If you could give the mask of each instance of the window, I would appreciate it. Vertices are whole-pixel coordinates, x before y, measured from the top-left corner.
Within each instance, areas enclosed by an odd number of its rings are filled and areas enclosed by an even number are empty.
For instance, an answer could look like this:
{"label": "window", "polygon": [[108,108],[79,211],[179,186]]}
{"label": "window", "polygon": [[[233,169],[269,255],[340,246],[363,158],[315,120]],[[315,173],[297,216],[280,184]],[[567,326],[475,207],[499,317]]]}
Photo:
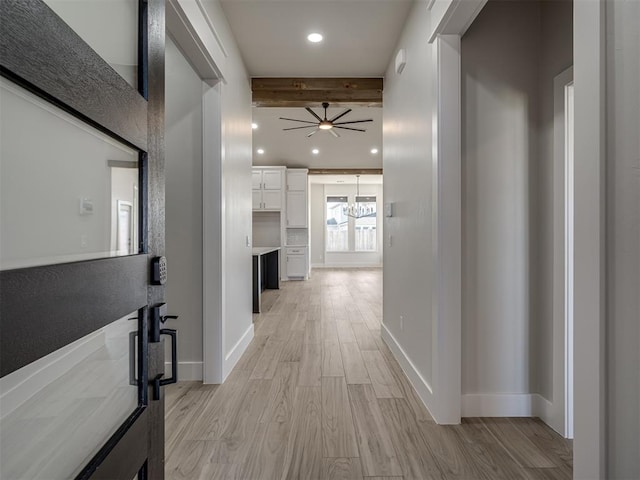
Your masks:
{"label": "window", "polygon": [[377,212],[375,196],[355,196],[355,204],[349,205],[349,196],[328,196],[326,206],[326,252],[377,252]]}
{"label": "window", "polygon": [[377,232],[376,228],[377,224],[376,197],[356,197],[357,212],[359,212],[359,218],[355,218],[355,251],[377,251]]}
{"label": "window", "polygon": [[348,204],[346,196],[333,196],[327,198],[327,211],[326,220],[327,224],[326,251],[349,251],[348,236],[349,225],[348,218],[345,213]]}

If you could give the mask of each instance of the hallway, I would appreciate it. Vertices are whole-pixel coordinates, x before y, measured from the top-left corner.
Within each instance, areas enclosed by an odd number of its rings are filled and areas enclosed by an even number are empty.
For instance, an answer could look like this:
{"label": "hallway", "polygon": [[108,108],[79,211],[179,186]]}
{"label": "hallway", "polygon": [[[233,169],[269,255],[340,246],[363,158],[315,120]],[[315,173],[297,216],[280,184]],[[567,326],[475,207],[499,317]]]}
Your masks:
{"label": "hallway", "polygon": [[382,269],[328,270],[314,270],[309,282],[285,282],[278,291],[265,291],[262,315],[254,315],[255,337],[224,385],[203,385],[198,382],[183,382],[166,389],[166,473],[168,479],[375,479],[571,479],[572,446],[540,421],[532,419],[465,419],[460,426],[437,426],[416,395],[395,359],[380,337]]}

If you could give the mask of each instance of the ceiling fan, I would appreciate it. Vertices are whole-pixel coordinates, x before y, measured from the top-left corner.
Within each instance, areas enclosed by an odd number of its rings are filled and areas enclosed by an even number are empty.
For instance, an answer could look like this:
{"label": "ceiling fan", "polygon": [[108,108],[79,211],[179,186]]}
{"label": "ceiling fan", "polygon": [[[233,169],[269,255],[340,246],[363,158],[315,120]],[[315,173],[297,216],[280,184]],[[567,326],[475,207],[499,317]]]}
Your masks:
{"label": "ceiling fan", "polygon": [[361,132],[367,132],[363,129],[344,126],[357,123],[373,122],[373,119],[360,120],[341,122],[335,122],[339,119],[351,112],[353,110],[349,109],[331,119],[327,119],[327,108],[329,107],[329,103],[325,102],[321,104],[324,109],[324,119],[319,116],[310,107],[305,107],[306,110],[318,120],[316,121],[301,120],[289,118],[280,117],[281,120],[291,121],[309,124],[304,126],[287,128],[282,129],[285,130],[283,131],[310,128],[315,128],[312,132],[307,135],[307,137],[311,137],[313,135],[319,130],[327,130],[336,138],[341,136],[334,129],[343,129]]}

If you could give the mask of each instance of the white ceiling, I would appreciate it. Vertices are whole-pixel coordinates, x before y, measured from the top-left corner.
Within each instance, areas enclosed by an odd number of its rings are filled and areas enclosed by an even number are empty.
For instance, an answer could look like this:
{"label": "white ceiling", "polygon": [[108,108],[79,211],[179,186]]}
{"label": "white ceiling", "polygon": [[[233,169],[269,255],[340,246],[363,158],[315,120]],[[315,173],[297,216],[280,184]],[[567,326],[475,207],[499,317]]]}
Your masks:
{"label": "white ceiling", "polygon": [[[223,9],[227,17],[249,73],[253,77],[382,77],[395,52],[396,45],[414,0],[222,0]],[[317,168],[382,168],[382,108],[356,108],[344,120],[374,118],[374,123],[364,125],[366,133],[340,130],[341,138],[335,138],[327,132],[319,132],[308,139],[304,130],[283,132],[282,128],[294,126],[293,122],[279,121],[280,116],[303,119],[312,119],[305,109],[254,108],[254,119],[261,127],[254,132],[254,165],[281,165]],[[305,37],[312,32],[323,33],[324,41],[318,44],[309,43]],[[343,109],[330,109],[327,116],[337,115]],[[370,149],[375,146],[379,149],[378,155],[370,155]],[[264,148],[265,154],[260,156],[255,153],[256,148]],[[314,146],[321,150],[317,156],[310,153]],[[322,113],[319,105],[315,112]]]}
{"label": "white ceiling", "polygon": [[[283,117],[314,121],[313,117],[304,108],[253,108],[253,121],[259,125],[253,133],[253,165],[282,165],[290,167],[323,168],[382,168],[382,108],[370,108],[355,108],[339,121],[367,119],[372,118],[373,122],[354,125],[366,129],[365,133],[346,130],[336,130],[341,138],[336,138],[326,131],[319,131],[311,137],[306,137],[314,128],[288,131],[282,131],[283,128],[302,126],[304,124],[278,119]],[[327,109],[327,117],[331,118],[344,111],[344,108],[331,108]],[[324,113],[322,108],[313,108],[315,112],[322,117]],[[266,152],[260,155],[255,152],[261,147]],[[374,155],[370,153],[372,148],[378,148],[378,153]],[[311,154],[314,147],[320,151],[318,155]]]}
{"label": "white ceiling", "polygon": [[[250,75],[254,77],[266,76],[271,77],[382,77],[388,65],[412,4],[413,0],[222,0],[222,5]],[[309,43],[306,38],[310,32],[320,32],[324,37],[324,41],[317,44]]]}

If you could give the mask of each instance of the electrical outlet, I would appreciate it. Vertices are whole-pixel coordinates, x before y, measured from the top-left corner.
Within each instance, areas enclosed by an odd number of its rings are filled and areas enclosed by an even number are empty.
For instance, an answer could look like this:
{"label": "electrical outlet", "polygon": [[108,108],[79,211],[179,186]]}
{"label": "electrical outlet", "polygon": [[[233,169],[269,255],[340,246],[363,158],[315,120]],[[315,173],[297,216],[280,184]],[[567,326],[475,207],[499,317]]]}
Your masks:
{"label": "electrical outlet", "polygon": [[403,315],[400,315],[400,330],[403,331],[404,325],[404,319]]}
{"label": "electrical outlet", "polygon": [[391,247],[392,245],[392,236],[390,233],[388,236],[388,247]]}

